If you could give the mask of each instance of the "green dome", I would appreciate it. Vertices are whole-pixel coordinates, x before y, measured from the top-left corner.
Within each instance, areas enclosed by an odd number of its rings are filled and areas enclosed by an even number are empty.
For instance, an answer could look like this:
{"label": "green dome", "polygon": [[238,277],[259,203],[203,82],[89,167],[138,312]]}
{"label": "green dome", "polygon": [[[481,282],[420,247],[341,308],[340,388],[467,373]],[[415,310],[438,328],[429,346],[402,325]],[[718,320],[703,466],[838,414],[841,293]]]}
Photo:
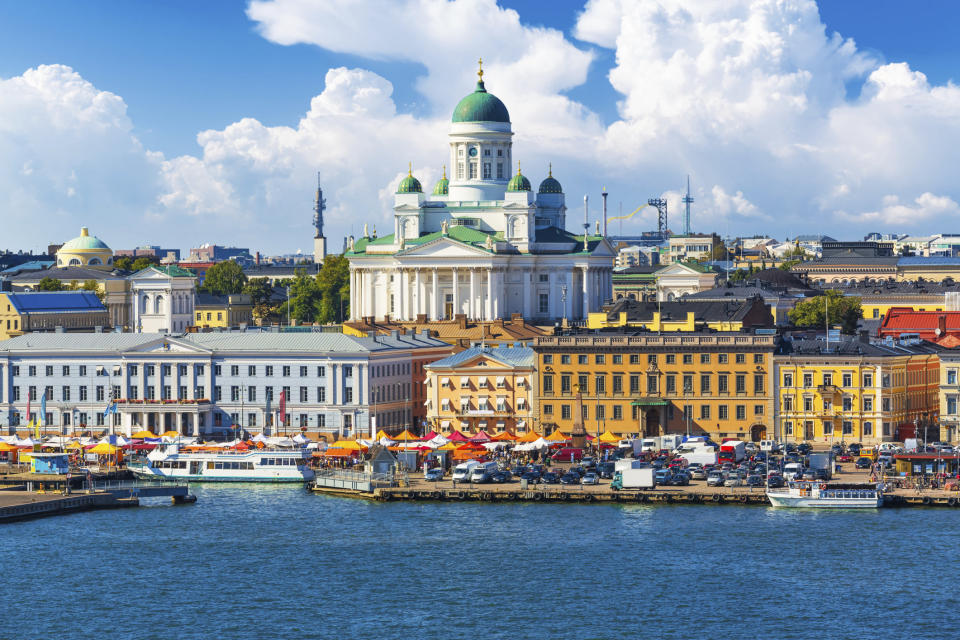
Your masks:
{"label": "green dome", "polygon": [[403,179],[399,184],[396,193],[422,193],[421,183],[416,178],[412,176],[412,170],[408,170],[408,176]]}
{"label": "green dome", "polygon": [[558,194],[563,193],[561,184],[552,175],[552,164],[551,164],[548,177],[541,182],[538,192],[542,194]]}
{"label": "green dome", "polygon": [[507,189],[508,192],[512,192],[531,191],[532,189],[530,181],[524,176],[523,176],[518,167],[518,173],[512,178],[508,184]]}
{"label": "green dome", "polygon": [[433,191],[433,195],[448,195],[449,191],[449,182],[446,176],[444,166],[443,176],[437,183]]}
{"label": "green dome", "polygon": [[499,122],[506,123],[510,122],[508,110],[502,101],[494,95],[487,92],[482,80],[477,83],[475,91],[462,99],[457,105],[453,113],[452,122]]}
{"label": "green dome", "polygon": [[81,228],[81,235],[65,243],[60,250],[64,251],[79,250],[109,250],[109,248],[105,243],[95,236],[90,236],[86,227]]}

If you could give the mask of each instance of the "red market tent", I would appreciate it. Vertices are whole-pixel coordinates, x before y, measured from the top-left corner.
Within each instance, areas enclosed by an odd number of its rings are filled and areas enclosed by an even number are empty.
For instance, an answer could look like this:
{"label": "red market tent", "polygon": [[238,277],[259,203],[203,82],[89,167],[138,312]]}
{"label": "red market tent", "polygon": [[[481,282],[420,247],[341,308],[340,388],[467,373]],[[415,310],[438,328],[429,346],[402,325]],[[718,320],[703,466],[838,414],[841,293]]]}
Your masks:
{"label": "red market tent", "polygon": [[454,430],[450,435],[445,437],[450,441],[455,442],[468,442],[471,440],[465,435],[461,431]]}

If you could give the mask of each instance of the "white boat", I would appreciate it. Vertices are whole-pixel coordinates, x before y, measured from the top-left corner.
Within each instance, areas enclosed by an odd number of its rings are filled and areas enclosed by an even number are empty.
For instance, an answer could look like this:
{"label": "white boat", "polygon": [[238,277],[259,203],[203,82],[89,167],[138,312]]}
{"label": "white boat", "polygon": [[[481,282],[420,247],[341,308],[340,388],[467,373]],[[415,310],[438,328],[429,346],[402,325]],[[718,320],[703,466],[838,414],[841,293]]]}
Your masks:
{"label": "white boat", "polygon": [[160,478],[181,479],[197,482],[304,482],[312,480],[316,474],[308,465],[312,453],[304,449],[284,450],[216,451],[181,452],[175,444],[149,453],[145,465],[138,467],[131,467],[131,471],[139,477],[156,479]]}
{"label": "white boat", "polygon": [[869,488],[832,488],[825,484],[814,482],[793,481],[788,483],[784,488],[767,488],[766,494],[772,506],[777,507],[816,508],[877,508],[883,505],[883,495],[881,487]]}

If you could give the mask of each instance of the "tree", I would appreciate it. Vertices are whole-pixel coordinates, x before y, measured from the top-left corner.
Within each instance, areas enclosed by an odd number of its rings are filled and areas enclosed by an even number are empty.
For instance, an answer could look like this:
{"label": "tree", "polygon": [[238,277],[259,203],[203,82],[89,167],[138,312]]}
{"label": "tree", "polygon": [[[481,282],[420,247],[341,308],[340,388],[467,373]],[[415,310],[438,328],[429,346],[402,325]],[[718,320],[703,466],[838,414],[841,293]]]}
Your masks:
{"label": "tree", "polygon": [[140,256],[133,261],[130,269],[135,272],[145,269],[153,265],[159,264],[155,257],[149,256]]}
{"label": "tree", "polygon": [[37,286],[37,291],[61,291],[65,288],[62,282],[58,279],[47,276],[41,279]]}
{"label": "tree", "polygon": [[725,244],[721,241],[713,245],[710,260],[719,261],[725,261],[729,259],[730,255]]}
{"label": "tree", "polygon": [[840,291],[832,289],[826,291],[823,295],[814,297],[797,303],[788,315],[791,322],[798,327],[821,328],[825,326],[827,307],[829,307],[829,326],[840,324],[844,333],[852,334],[856,332],[859,318],[862,318],[861,298],[854,296],[844,296]]}
{"label": "tree", "polygon": [[251,297],[251,303],[255,306],[267,304],[273,295],[275,291],[266,278],[255,278],[247,281],[242,290],[242,293]]}
{"label": "tree", "polygon": [[231,260],[227,260],[213,265],[207,270],[201,290],[210,293],[220,295],[241,293],[248,280],[239,264]]}
{"label": "tree", "polygon": [[300,322],[313,322],[319,314],[320,291],[316,279],[308,276],[305,269],[295,269],[295,277],[289,287],[290,294],[289,298],[279,311],[284,318],[289,314],[290,318]]}
{"label": "tree", "polygon": [[318,320],[323,323],[342,322],[349,312],[348,308],[350,295],[349,282],[349,262],[347,258],[341,255],[328,255],[317,275],[316,280],[320,295],[319,315]]}

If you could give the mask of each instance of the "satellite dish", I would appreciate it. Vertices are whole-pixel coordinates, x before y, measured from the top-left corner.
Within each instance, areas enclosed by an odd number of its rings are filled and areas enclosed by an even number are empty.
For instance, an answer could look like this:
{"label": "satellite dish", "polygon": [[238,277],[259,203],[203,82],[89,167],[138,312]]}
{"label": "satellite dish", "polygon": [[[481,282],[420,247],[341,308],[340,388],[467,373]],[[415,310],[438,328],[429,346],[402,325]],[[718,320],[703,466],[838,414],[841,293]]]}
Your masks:
{"label": "satellite dish", "polygon": [[939,327],[935,329],[935,335],[940,336],[941,334],[941,330]]}

